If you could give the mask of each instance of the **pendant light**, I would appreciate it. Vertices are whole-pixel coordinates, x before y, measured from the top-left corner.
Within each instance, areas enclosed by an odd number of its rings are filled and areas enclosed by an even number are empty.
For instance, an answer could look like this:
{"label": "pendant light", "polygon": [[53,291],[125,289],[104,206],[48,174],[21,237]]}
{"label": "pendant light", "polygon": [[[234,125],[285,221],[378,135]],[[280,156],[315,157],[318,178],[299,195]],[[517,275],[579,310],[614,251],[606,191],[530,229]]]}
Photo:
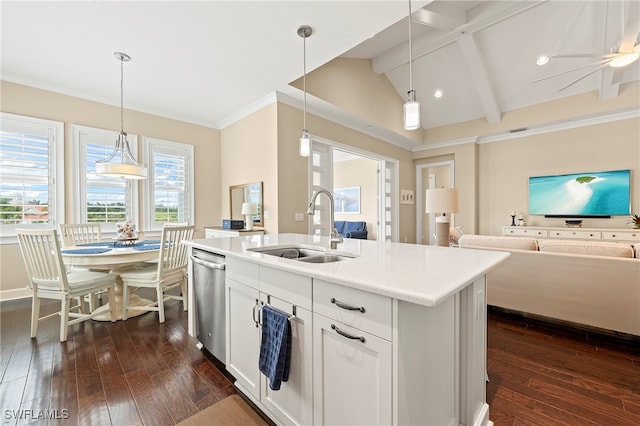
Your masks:
{"label": "pendant light", "polygon": [[407,102],[403,105],[403,121],[405,130],[414,130],[420,128],[420,104],[416,100],[416,94],[413,88],[412,56],[412,17],[411,0],[409,0],[409,16],[408,14],[409,23],[409,91],[407,92],[408,96]]}
{"label": "pendant light", "polygon": [[303,91],[304,103],[302,136],[299,140],[299,154],[304,157],[308,157],[310,155],[311,145],[311,140],[306,125],[306,38],[310,37],[312,33],[312,28],[306,25],[302,25],[297,30],[298,35],[303,38]]}
{"label": "pendant light", "polygon": [[123,86],[123,65],[125,61],[130,61],[131,57],[125,53],[115,52],[113,56],[120,61],[121,75],[120,85],[121,89],[120,93],[121,97],[120,110],[121,108],[121,130],[117,138],[114,150],[109,157],[104,160],[96,161],[96,174],[100,176],[130,179],[147,179],[147,167],[138,163],[131,152],[127,136],[124,130]]}

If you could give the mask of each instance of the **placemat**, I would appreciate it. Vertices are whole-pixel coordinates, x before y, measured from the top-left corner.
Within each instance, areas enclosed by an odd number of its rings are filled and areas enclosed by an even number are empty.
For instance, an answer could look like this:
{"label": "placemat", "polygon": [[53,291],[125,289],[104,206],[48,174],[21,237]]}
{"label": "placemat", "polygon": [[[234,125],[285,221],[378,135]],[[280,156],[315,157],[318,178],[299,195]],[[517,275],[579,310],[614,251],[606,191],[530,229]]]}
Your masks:
{"label": "placemat", "polygon": [[110,249],[112,248],[103,247],[105,248],[92,248],[78,249],[62,250],[61,252],[64,254],[97,254],[104,253],[112,250]]}

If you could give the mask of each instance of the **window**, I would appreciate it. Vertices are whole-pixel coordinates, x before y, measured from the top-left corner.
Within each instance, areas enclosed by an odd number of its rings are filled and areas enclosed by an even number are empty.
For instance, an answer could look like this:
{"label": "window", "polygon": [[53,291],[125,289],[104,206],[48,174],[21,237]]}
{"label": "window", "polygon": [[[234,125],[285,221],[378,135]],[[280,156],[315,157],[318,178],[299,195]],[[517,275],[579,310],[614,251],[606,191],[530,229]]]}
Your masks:
{"label": "window", "polygon": [[55,227],[64,217],[64,193],[63,144],[64,124],[59,122],[5,113],[0,113],[0,234],[3,242],[15,242],[15,229],[21,227]]}
{"label": "window", "polygon": [[185,144],[144,137],[145,162],[149,169],[149,177],[145,182],[145,230],[161,230],[164,223],[169,222],[184,222],[194,224],[193,174],[193,145]]}
{"label": "window", "polygon": [[[115,232],[115,223],[122,222],[128,220],[138,223],[138,208],[137,181],[117,178],[109,178],[95,175],[95,169],[96,161],[105,159],[113,152],[118,132],[76,125],[72,125],[74,144],[74,157],[75,171],[74,182],[76,189],[74,199],[74,208],[73,221],[77,223],[100,223],[104,232]],[[137,159],[137,135],[127,134],[132,152]],[[119,161],[119,154],[113,160]]]}

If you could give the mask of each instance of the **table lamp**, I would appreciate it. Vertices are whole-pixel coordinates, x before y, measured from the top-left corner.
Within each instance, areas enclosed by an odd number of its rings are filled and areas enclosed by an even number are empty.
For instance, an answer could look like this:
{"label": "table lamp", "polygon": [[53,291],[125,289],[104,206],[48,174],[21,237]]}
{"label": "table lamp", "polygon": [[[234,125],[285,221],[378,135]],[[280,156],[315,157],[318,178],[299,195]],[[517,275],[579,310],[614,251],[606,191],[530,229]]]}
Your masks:
{"label": "table lamp", "polygon": [[436,245],[441,246],[449,246],[449,236],[450,220],[446,213],[458,213],[458,192],[457,188],[434,188],[426,190],[426,204],[425,213],[442,213],[442,216],[436,217]]}
{"label": "table lamp", "polygon": [[252,216],[258,213],[257,203],[242,203],[241,215],[245,215],[245,230],[253,230],[253,218]]}

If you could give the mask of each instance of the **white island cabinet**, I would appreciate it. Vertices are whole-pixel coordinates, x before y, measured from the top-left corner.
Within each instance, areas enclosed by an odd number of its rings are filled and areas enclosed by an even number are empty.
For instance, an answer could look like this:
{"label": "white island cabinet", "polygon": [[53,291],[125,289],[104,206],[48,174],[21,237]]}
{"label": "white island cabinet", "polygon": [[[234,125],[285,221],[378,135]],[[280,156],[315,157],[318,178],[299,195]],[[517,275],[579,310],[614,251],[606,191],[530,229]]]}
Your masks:
{"label": "white island cabinet", "polygon": [[[277,424],[330,425],[341,424],[376,425],[490,425],[489,407],[486,402],[486,324],[485,273],[510,255],[501,252],[367,241],[345,241],[334,254],[346,254],[354,257],[331,263],[311,263],[268,255],[253,250],[267,247],[302,246],[324,250],[329,244],[328,238],[293,234],[281,234],[250,238],[195,240],[187,244],[226,256],[227,369],[236,379],[236,386]],[[269,390],[267,379],[258,370],[261,327],[260,309],[265,303],[291,316],[292,336],[291,370],[289,378],[278,391]]]}
{"label": "white island cabinet", "polygon": [[[266,267],[230,257],[227,261],[226,294],[227,340],[226,348],[227,370],[237,379],[236,386],[261,407],[277,424],[312,424],[312,361],[311,278]],[[273,392],[268,385],[268,379],[258,371],[261,330],[261,307],[267,304],[289,315],[292,334],[291,363],[288,380],[282,383],[279,390]]]}

